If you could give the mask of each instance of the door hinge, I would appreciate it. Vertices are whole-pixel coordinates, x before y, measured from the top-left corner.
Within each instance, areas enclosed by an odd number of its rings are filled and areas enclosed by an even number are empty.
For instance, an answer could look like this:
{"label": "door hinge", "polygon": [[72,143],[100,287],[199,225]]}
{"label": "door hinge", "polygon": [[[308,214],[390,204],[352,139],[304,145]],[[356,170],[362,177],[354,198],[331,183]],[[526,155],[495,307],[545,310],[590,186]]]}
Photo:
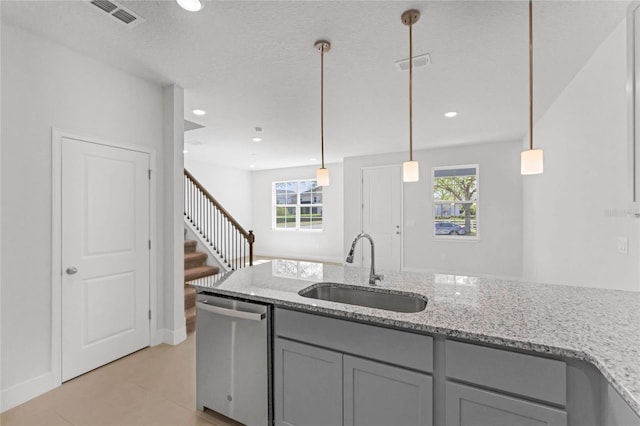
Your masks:
{"label": "door hinge", "polygon": [[151,310],[148,310],[148,319],[151,320],[152,315]]}
{"label": "door hinge", "polygon": [[148,240],[148,249],[151,250],[151,240]]}
{"label": "door hinge", "polygon": [[148,179],[151,180],[151,176],[152,170],[150,169],[148,169]]}

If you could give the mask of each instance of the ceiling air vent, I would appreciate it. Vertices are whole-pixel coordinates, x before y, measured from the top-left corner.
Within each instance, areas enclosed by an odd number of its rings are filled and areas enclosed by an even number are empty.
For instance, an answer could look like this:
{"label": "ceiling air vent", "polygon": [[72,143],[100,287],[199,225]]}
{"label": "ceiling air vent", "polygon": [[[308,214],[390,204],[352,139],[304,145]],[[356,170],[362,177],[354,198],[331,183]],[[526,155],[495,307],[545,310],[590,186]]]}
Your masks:
{"label": "ceiling air vent", "polygon": [[[417,56],[414,56],[413,59],[414,69],[421,67],[429,66],[432,64],[429,53]],[[399,71],[408,71],[409,67],[409,58],[395,62],[395,64]]]}
{"label": "ceiling air vent", "polygon": [[94,0],[90,3],[108,13],[110,13],[114,11],[114,10],[118,8],[115,4],[105,0]]}
{"label": "ceiling air vent", "polygon": [[145,19],[131,10],[112,0],[84,0],[85,4],[92,6],[107,14],[117,22],[124,25],[128,28],[132,28],[145,21]]}

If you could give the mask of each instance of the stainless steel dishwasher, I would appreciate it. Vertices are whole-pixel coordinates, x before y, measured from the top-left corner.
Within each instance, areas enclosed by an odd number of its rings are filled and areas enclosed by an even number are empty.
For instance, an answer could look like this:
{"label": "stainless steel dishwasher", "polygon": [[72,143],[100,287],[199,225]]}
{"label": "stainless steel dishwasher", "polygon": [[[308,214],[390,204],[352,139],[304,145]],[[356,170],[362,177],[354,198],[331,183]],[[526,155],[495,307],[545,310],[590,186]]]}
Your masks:
{"label": "stainless steel dishwasher", "polygon": [[199,410],[210,409],[249,426],[262,426],[271,425],[272,418],[270,361],[271,357],[271,306],[230,299],[201,293],[197,295],[196,344],[196,360],[197,406]]}

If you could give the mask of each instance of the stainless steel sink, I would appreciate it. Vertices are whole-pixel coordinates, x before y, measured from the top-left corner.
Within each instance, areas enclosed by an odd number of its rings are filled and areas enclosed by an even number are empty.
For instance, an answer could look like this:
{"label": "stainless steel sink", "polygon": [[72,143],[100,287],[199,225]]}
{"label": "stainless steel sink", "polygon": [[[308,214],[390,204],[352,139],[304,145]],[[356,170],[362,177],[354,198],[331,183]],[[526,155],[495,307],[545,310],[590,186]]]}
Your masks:
{"label": "stainless steel sink", "polygon": [[427,302],[426,298],[410,293],[398,292],[393,292],[377,289],[360,287],[328,282],[321,282],[301,290],[298,295],[309,298],[342,303],[398,312],[409,313],[420,312],[426,308]]}

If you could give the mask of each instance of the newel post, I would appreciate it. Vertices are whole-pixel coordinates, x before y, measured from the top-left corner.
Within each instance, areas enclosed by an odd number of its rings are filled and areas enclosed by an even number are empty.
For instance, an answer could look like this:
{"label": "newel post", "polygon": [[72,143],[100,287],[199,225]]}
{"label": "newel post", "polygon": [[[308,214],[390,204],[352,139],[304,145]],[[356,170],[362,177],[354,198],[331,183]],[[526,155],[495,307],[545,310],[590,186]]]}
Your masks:
{"label": "newel post", "polygon": [[249,230],[248,233],[249,234],[247,240],[248,238],[249,248],[249,262],[250,266],[253,266],[253,246],[255,239],[255,235],[254,235],[252,230]]}

